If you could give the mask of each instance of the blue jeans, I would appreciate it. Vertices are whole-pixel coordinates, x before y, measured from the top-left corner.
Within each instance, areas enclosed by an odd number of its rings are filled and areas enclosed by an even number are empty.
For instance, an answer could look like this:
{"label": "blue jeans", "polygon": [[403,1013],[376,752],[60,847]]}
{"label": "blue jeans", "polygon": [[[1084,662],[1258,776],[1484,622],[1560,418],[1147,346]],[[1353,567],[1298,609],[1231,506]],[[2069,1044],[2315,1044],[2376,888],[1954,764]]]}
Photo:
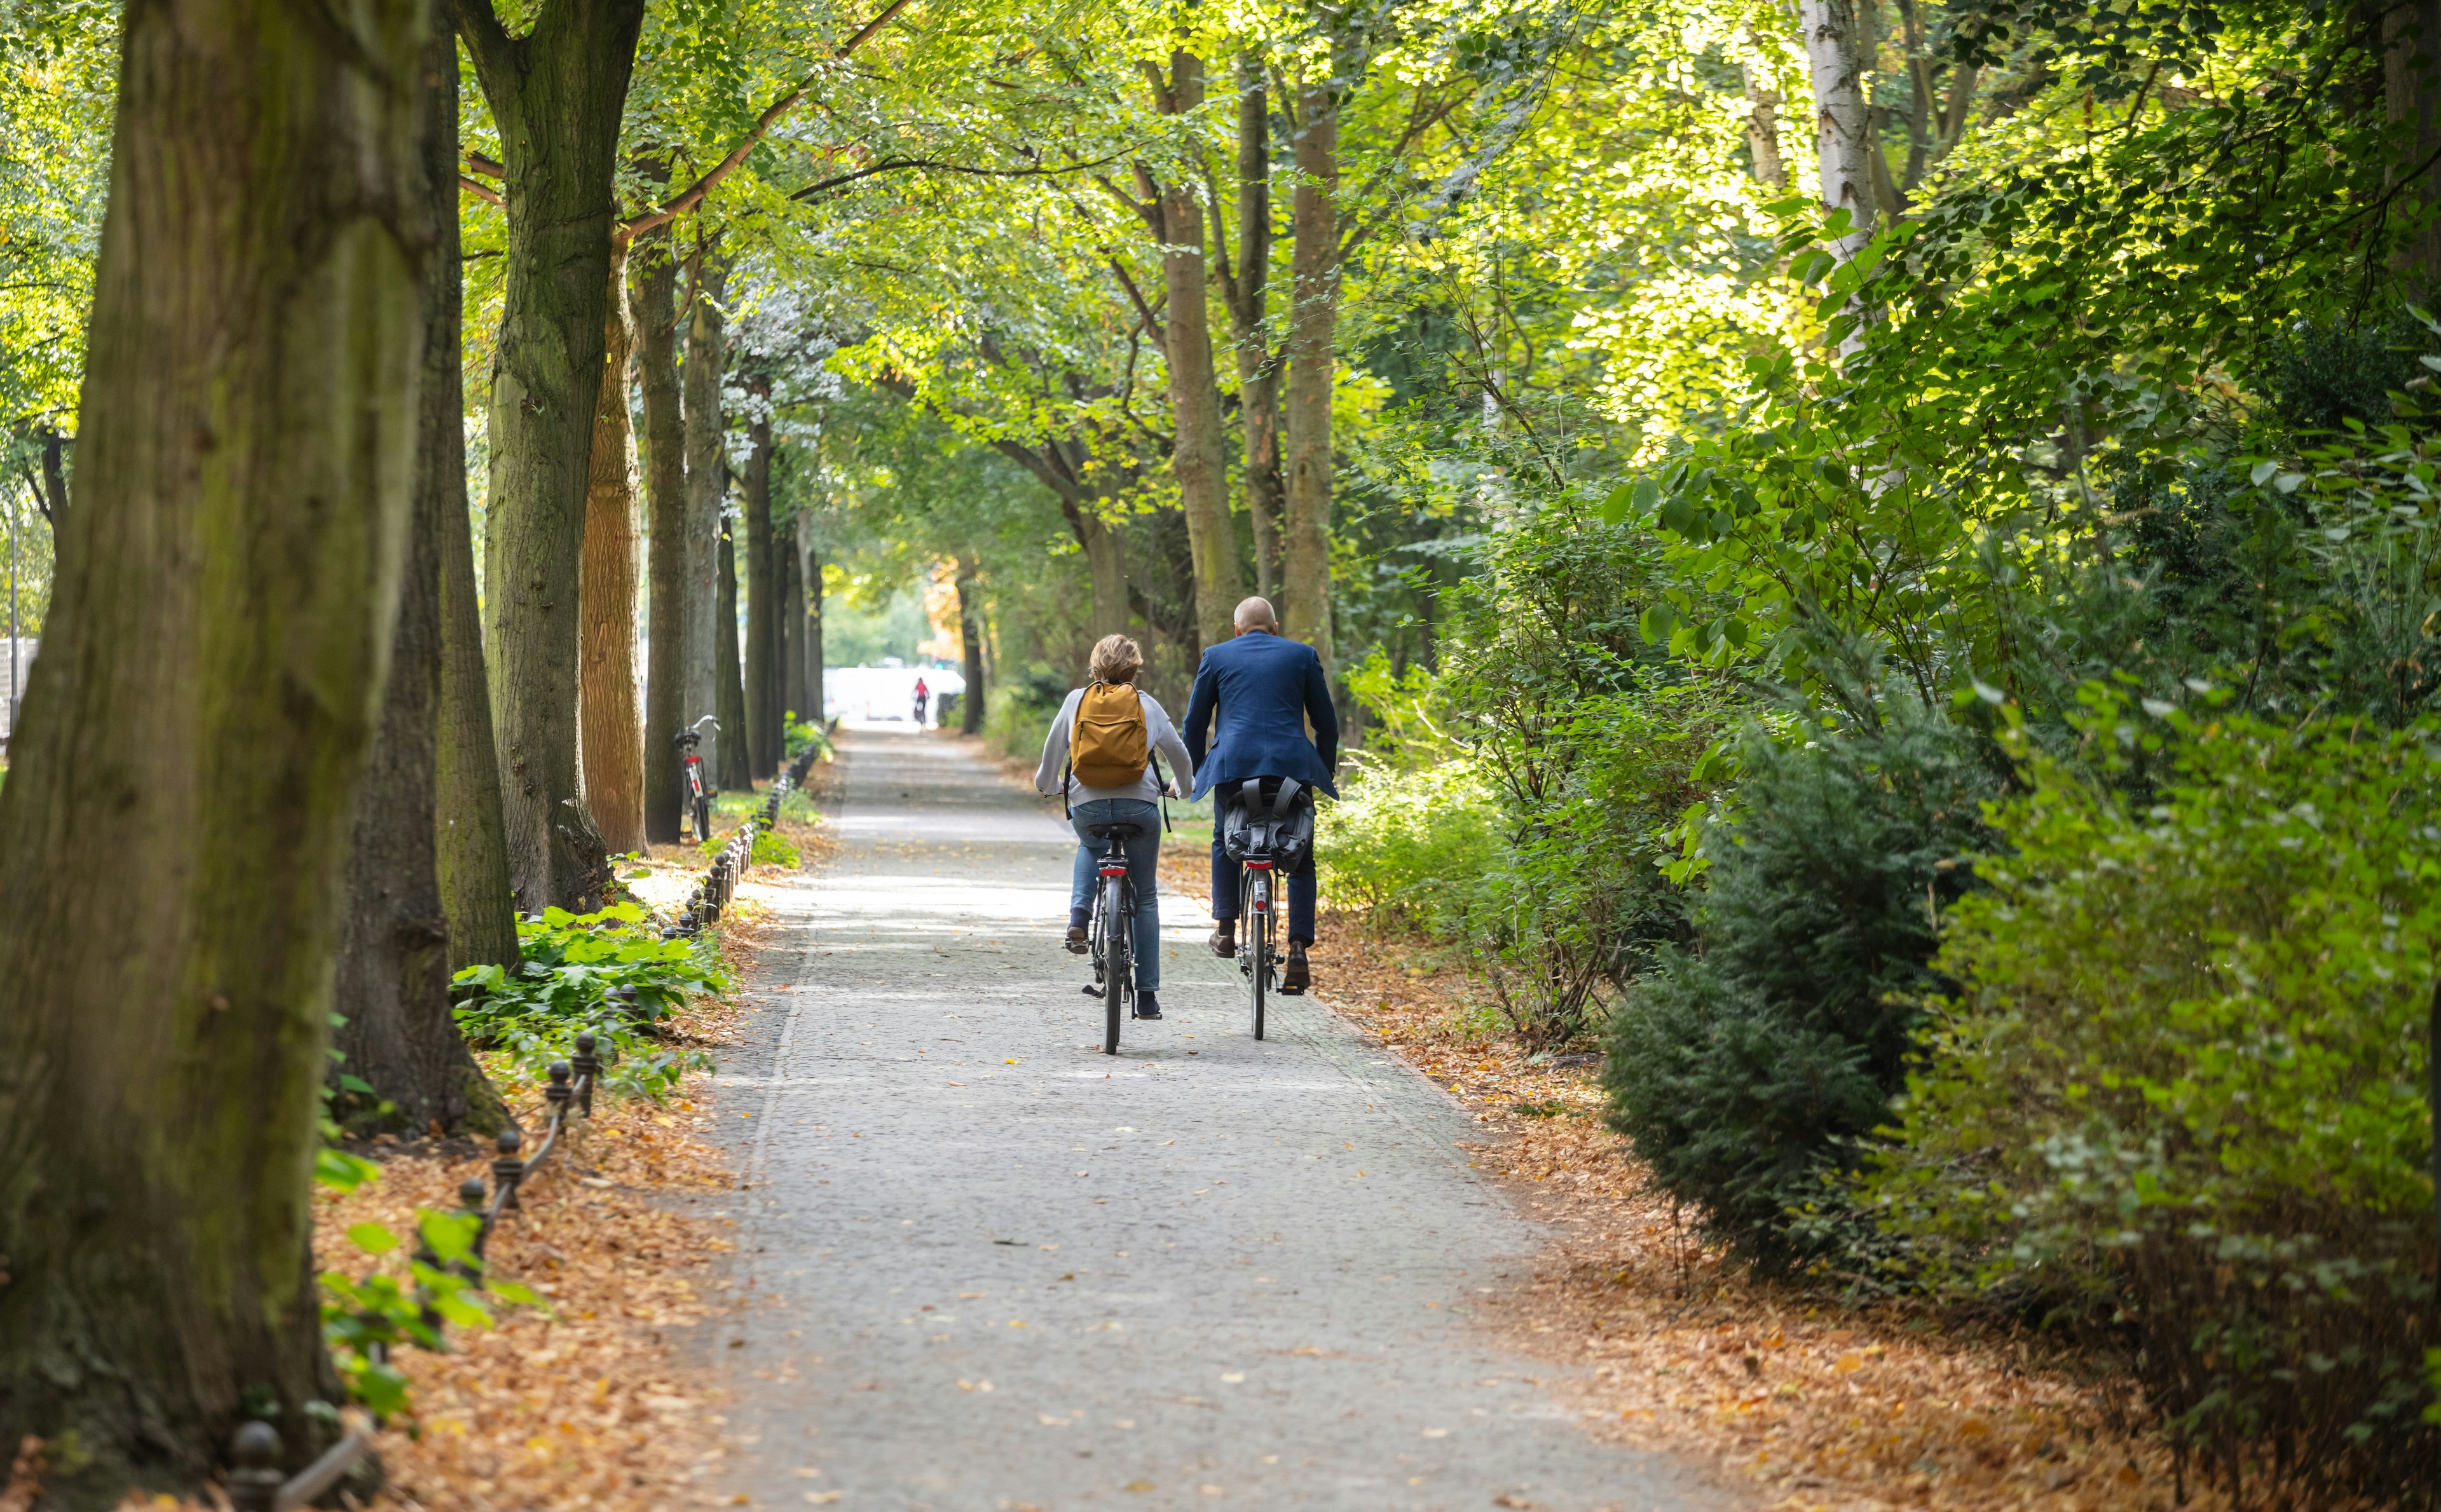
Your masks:
{"label": "blue jeans", "polygon": [[[1212,873],[1213,917],[1222,924],[1236,919],[1239,911],[1239,886],[1240,864],[1227,855],[1224,841],[1224,827],[1230,801],[1243,783],[1224,781],[1212,788],[1214,802],[1214,836],[1212,847]],[[1313,850],[1310,845],[1294,870],[1287,873],[1288,911],[1288,938],[1291,943],[1310,945],[1314,942],[1318,893]]]}
{"label": "blue jeans", "polygon": [[1075,914],[1089,911],[1099,882],[1098,866],[1111,842],[1091,837],[1090,828],[1121,823],[1137,825],[1140,834],[1125,842],[1125,855],[1135,901],[1133,934],[1136,987],[1139,992],[1157,992],[1160,984],[1160,927],[1157,896],[1157,860],[1161,837],[1161,812],[1156,802],[1141,800],[1093,800],[1072,805],[1072,823],[1079,840],[1072,873],[1072,909]]}

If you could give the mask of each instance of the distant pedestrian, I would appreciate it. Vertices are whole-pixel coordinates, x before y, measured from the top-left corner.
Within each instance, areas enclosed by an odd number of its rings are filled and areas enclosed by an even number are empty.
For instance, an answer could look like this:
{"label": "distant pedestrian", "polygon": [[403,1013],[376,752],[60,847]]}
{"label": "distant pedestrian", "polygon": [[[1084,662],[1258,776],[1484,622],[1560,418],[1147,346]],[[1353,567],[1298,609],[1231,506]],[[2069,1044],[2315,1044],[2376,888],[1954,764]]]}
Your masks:
{"label": "distant pedestrian", "polygon": [[930,695],[930,691],[926,681],[919,675],[913,687],[913,717],[917,727],[922,728],[925,724],[927,705]]}

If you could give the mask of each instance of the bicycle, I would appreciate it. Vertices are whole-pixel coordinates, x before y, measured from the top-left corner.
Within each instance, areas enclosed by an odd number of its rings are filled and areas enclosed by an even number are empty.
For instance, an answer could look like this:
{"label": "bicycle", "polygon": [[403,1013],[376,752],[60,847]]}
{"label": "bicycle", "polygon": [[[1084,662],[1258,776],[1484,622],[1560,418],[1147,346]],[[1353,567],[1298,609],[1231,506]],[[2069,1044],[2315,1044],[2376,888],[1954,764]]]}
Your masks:
{"label": "bicycle", "polygon": [[716,733],[719,727],[715,716],[706,715],[693,726],[679,730],[673,739],[680,753],[680,793],[682,816],[692,819],[696,843],[700,844],[712,838],[710,823],[712,786],[702,757],[697,753],[703,727],[709,724]]}
{"label": "bicycle", "polygon": [[1125,844],[1144,833],[1138,824],[1119,823],[1091,827],[1089,834],[1109,845],[1098,865],[1099,883],[1095,891],[1088,934],[1095,983],[1083,990],[1103,999],[1105,1011],[1104,1053],[1117,1054],[1123,1019],[1132,1015],[1136,999],[1132,931],[1136,903],[1125,854]]}
{"label": "bicycle", "polygon": [[1231,799],[1223,828],[1226,853],[1239,863],[1238,892],[1246,938],[1236,952],[1250,1011],[1254,1038],[1260,1040],[1266,1036],[1268,999],[1278,991],[1277,969],[1286,960],[1276,945],[1277,909],[1288,873],[1295,870],[1312,842],[1312,808],[1310,791],[1293,778],[1247,780]]}

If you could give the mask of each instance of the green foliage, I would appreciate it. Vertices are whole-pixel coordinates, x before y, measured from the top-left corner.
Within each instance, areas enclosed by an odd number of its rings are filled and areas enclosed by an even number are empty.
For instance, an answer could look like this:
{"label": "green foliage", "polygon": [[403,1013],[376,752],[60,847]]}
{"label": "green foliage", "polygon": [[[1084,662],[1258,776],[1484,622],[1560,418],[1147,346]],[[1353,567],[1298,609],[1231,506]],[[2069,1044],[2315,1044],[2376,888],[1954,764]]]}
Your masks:
{"label": "green foliage", "polygon": [[[802,857],[795,845],[774,830],[764,830],[756,833],[750,855],[750,864],[755,866],[772,866],[793,871],[802,867]],[[716,836],[700,846],[699,853],[706,861],[715,859],[728,843],[727,836]]]}
{"label": "green foliage", "polygon": [[2154,711],[2095,687],[2079,716],[2109,776],[2148,749],[2166,762],[2166,778],[2144,802],[2013,737],[2034,784],[1992,811],[2009,852],[1980,863],[1988,890],[1958,902],[1935,968],[1958,992],[1940,1004],[1901,1107],[1897,1139],[1864,1185],[1907,1262],[1946,1287],[2028,1297],[2132,1334],[2139,1377],[2179,1439],[2215,1462],[2275,1451],[2308,1497],[2385,1499],[2426,1492],[2437,1435],[2417,1419],[2433,1398],[2421,1371],[2435,1339],[2428,1030],[2441,938],[2441,723],[2391,731],[2353,719],[2295,730],[2213,708],[2229,694]]}
{"label": "green foliage", "polygon": [[[731,981],[708,936],[661,941],[641,906],[623,903],[582,917],[554,908],[518,924],[522,962],[514,971],[484,964],[459,972],[457,1019],[471,1045],[504,1052],[529,1076],[571,1054],[576,1034],[591,1031],[606,1064],[604,1086],[613,1092],[665,1096],[689,1070],[710,1065],[702,1052],[671,1050],[659,1044],[649,1031],[693,994],[728,991]],[[608,996],[619,987],[634,989],[633,1011]]]}
{"label": "green foliage", "polygon": [[827,763],[835,759],[835,747],[824,726],[818,720],[803,719],[793,710],[786,711],[783,722],[785,749],[787,759],[792,762],[809,749],[815,752],[818,760]]}
{"label": "green foliage", "polygon": [[1706,1230],[1745,1255],[1775,1267],[1832,1256],[1859,1233],[1831,1176],[1853,1166],[1901,1085],[1919,1013],[1910,1000],[1930,987],[1937,914],[1964,892],[1971,873],[1959,861],[1982,841],[1979,804],[1997,785],[1958,727],[1902,695],[1888,698],[1871,726],[1807,720],[1783,740],[1751,728],[1738,744],[1745,770],[1732,819],[1712,824],[1702,845],[1711,863],[1694,910],[1693,948],[1671,946],[1611,1013],[1606,1038],[1608,1117],[1669,1192],[1698,1206]]}
{"label": "green foliage", "polygon": [[1406,770],[1376,760],[1360,763],[1341,783],[1342,798],[1326,805],[1316,826],[1315,857],[1323,895],[1344,904],[1360,903],[1375,924],[1402,924],[1442,938],[1465,936],[1479,907],[1486,878],[1501,861],[1501,816],[1491,789],[1472,762],[1459,759]]}

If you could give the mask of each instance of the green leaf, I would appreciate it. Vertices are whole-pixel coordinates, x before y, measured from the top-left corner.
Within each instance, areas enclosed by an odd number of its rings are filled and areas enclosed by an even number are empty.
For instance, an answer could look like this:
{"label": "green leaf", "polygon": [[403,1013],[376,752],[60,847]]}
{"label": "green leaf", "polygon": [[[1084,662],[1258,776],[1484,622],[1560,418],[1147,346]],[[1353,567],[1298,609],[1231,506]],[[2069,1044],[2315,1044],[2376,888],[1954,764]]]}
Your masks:
{"label": "green leaf", "polygon": [[361,1222],[351,1227],[345,1232],[349,1240],[358,1248],[371,1254],[386,1254],[398,1247],[397,1237],[387,1227],[371,1222]]}

